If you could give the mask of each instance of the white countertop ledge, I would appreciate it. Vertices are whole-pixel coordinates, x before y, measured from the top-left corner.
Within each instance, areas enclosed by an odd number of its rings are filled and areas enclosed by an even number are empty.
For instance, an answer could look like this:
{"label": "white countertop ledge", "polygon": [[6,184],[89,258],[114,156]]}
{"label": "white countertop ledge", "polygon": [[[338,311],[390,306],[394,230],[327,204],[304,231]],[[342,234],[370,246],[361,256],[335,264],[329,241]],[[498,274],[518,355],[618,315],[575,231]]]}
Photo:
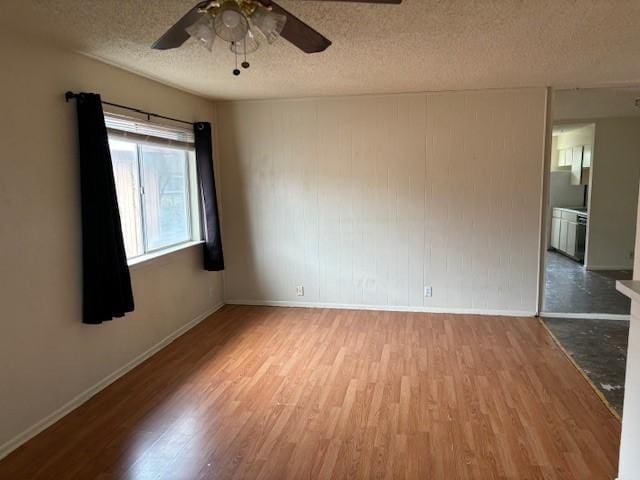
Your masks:
{"label": "white countertop ledge", "polygon": [[640,281],[636,280],[620,280],[616,282],[616,289],[623,294],[628,297],[633,301],[640,302]]}
{"label": "white countertop ledge", "polygon": [[573,207],[553,207],[553,209],[562,210],[577,214],[582,216],[589,217],[589,213],[588,211],[580,210],[579,207],[571,208]]}

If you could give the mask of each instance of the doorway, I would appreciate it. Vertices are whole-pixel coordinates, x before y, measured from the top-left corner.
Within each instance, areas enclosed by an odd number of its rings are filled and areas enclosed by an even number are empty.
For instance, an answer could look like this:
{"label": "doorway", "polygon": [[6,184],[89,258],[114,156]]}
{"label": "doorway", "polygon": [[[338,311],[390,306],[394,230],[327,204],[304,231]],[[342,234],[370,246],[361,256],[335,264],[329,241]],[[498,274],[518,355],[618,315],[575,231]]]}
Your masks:
{"label": "doorway", "polygon": [[640,97],[640,88],[556,90],[553,103],[550,162],[547,168],[547,203],[542,251],[543,281],[541,287],[541,317],[556,339],[607,399],[614,410],[621,414],[622,408],[630,300],[616,290],[616,280],[632,279],[640,172],[640,109],[635,105]]}
{"label": "doorway", "polygon": [[[596,132],[596,122],[568,123],[562,120],[556,120],[553,126],[549,178],[549,208],[547,214],[549,226],[544,265],[545,279],[542,311],[555,315],[567,314],[571,316],[589,315],[590,318],[616,315],[627,316],[630,312],[630,301],[614,289],[616,280],[630,279],[632,275],[632,256],[629,263],[616,266],[604,265],[590,254],[590,247],[598,249],[602,258],[604,250],[615,250],[606,254],[610,256],[616,255],[615,246],[609,245],[601,235],[590,240],[590,228],[595,221],[597,227],[608,219],[591,215],[592,205],[591,187],[594,181],[595,162],[594,155]],[[610,198],[600,195],[595,198],[598,203],[612,202]],[[607,161],[610,146],[604,145],[605,158],[603,162]],[[602,142],[610,142],[605,137]]]}

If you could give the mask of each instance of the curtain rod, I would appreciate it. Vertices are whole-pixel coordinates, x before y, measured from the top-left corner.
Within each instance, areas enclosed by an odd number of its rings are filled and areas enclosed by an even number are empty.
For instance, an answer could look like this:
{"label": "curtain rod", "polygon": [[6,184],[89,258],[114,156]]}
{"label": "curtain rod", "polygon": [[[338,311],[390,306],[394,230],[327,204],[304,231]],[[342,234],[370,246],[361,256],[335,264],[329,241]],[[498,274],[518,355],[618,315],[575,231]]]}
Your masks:
{"label": "curtain rod", "polygon": [[[192,122],[186,121],[150,112],[145,111],[135,108],[119,104],[104,101],[100,103],[107,105],[127,110],[141,114],[146,115],[148,120],[150,120],[150,117],[154,117],[172,121],[175,122],[186,124],[193,126],[195,124]],[[72,99],[79,98],[80,94],[69,91],[65,92],[65,99],[67,103]]]}

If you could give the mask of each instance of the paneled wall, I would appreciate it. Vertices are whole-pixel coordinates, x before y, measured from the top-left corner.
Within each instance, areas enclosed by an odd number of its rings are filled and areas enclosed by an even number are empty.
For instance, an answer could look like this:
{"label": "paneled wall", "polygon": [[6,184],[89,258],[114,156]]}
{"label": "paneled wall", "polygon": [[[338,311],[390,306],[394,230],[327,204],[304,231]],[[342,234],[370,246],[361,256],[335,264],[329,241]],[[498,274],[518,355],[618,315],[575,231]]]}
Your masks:
{"label": "paneled wall", "polygon": [[[220,103],[218,110],[218,156],[221,172],[225,257],[225,298],[231,303],[296,303],[400,309],[520,313],[535,313],[536,299],[546,96],[544,88],[445,93]],[[425,298],[424,286],[431,286],[433,295]],[[296,286],[304,286],[304,296],[296,296]]]}

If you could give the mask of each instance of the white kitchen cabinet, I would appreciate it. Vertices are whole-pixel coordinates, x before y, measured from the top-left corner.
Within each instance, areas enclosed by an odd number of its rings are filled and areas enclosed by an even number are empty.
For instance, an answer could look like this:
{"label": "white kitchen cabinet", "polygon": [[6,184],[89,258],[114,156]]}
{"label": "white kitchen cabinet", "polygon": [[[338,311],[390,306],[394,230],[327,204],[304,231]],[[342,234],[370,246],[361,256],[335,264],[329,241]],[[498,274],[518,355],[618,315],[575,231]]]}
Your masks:
{"label": "white kitchen cabinet", "polygon": [[555,249],[559,249],[560,245],[560,240],[561,218],[552,218],[551,233],[551,247]]}
{"label": "white kitchen cabinet", "polygon": [[571,166],[571,185],[580,185],[582,181],[583,152],[583,146],[577,146],[573,147],[571,155],[572,155]]}
{"label": "white kitchen cabinet", "polygon": [[[569,167],[576,168],[576,173],[579,164],[581,168],[590,168],[592,163],[593,149],[593,145],[579,145],[577,146],[564,148],[558,150],[558,167]],[[575,185],[579,183],[572,183]]]}
{"label": "white kitchen cabinet", "polygon": [[559,250],[563,252],[567,252],[568,230],[568,221],[563,219],[560,222],[559,246]]}
{"label": "white kitchen cabinet", "polygon": [[584,145],[583,158],[582,167],[585,168],[589,168],[591,167],[592,159],[592,154],[593,146],[591,145]]}
{"label": "white kitchen cabinet", "polygon": [[561,218],[570,222],[576,223],[577,222],[577,218],[578,216],[576,212],[562,209],[561,212],[560,218]]}
{"label": "white kitchen cabinet", "polygon": [[551,230],[550,247],[556,250],[574,258],[581,259],[584,253],[581,249],[580,244],[580,218],[583,218],[575,210],[567,208],[552,208]]}

